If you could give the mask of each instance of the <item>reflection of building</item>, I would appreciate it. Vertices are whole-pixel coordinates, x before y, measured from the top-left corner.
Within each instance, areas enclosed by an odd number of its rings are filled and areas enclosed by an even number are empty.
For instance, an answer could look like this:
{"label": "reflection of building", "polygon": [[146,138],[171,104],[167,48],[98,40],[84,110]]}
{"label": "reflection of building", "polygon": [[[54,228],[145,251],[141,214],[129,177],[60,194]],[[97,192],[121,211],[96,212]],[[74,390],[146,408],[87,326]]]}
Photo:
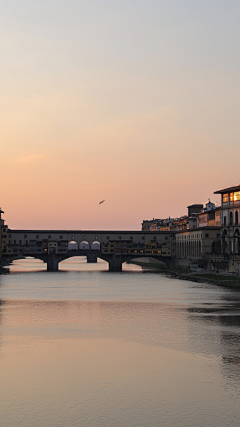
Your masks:
{"label": "reflection of building", "polygon": [[203,354],[209,354],[209,346],[211,346],[211,353],[218,357],[221,362],[221,372],[226,377],[228,384],[228,388],[231,383],[239,388],[240,376],[240,337],[239,333],[240,329],[240,316],[238,316],[239,308],[239,294],[237,291],[233,293],[223,292],[220,298],[217,302],[213,301],[208,305],[190,304],[187,310],[189,313],[189,343],[194,349],[199,348]]}
{"label": "reflection of building", "polygon": [[236,254],[240,255],[240,226],[239,222],[240,204],[240,185],[232,187],[223,189],[215,192],[214,194],[221,194],[221,225],[222,247],[222,253],[232,254]]}

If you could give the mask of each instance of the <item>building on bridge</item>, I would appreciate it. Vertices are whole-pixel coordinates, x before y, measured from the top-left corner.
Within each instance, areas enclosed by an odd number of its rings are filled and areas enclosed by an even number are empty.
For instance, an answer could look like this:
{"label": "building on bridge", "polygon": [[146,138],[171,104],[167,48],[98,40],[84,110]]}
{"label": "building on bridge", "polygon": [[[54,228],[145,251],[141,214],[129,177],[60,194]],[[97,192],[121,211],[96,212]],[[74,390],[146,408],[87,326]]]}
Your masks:
{"label": "building on bridge", "polygon": [[141,256],[146,255],[147,257],[151,256],[174,257],[175,255],[175,239],[174,234],[168,235],[166,236],[164,233],[164,240],[160,239],[160,240],[154,239],[147,243],[138,242],[138,243],[131,241],[133,240],[118,241],[111,240],[104,244],[102,244],[102,254],[112,254],[137,255],[137,254]]}
{"label": "building on bridge", "polygon": [[[164,232],[121,231],[84,231],[80,230],[76,231],[42,230],[14,230],[8,229],[7,255],[10,259],[16,255],[31,256],[41,259],[48,264],[48,269],[57,270],[59,262],[69,257],[83,255],[90,257],[95,256],[103,259],[109,263],[109,269],[112,271],[121,271],[122,263],[129,261],[137,257],[150,256],[160,259],[164,258],[166,263],[172,264],[172,261],[175,256],[175,237],[174,233]],[[75,242],[77,248],[73,251],[67,247],[70,242]]]}

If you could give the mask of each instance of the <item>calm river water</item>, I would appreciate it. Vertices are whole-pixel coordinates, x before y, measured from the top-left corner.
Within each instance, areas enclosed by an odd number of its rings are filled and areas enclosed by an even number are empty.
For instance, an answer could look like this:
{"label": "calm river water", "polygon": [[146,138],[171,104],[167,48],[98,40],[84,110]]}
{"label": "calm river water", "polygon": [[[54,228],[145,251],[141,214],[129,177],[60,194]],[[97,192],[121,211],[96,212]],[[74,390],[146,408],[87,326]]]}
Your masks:
{"label": "calm river water", "polygon": [[1,426],[18,427],[120,427],[124,426],[137,427],[209,427],[240,426],[240,292],[222,287],[200,284],[167,278],[157,272],[144,271],[139,267],[129,265],[124,267],[123,273],[108,273],[106,263],[89,264],[82,258],[73,258],[60,264],[60,271],[55,273],[45,272],[45,266],[41,261],[30,259],[15,261],[8,275],[0,275],[0,360],[1,378],[0,382]]}

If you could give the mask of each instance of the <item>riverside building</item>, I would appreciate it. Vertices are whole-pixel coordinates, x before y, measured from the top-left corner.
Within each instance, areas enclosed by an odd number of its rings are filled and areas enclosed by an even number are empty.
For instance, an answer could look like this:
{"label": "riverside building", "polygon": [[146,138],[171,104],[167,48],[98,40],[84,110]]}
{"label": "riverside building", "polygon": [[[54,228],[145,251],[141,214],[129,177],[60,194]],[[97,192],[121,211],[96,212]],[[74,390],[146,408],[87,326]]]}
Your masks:
{"label": "riverside building", "polygon": [[240,255],[240,225],[239,221],[240,209],[240,185],[235,186],[216,191],[214,194],[221,194],[221,246],[222,254],[232,255]]}

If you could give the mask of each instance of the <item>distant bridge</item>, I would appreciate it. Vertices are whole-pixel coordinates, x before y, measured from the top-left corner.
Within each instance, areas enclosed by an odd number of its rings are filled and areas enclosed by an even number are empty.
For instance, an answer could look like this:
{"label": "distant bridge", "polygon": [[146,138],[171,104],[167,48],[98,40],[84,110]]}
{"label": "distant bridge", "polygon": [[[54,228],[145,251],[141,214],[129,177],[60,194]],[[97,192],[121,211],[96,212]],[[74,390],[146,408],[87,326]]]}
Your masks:
{"label": "distant bridge", "polygon": [[[70,257],[77,256],[98,257],[108,262],[109,266],[109,271],[121,271],[123,263],[132,259],[142,257],[152,257],[165,262],[166,264],[171,265],[175,255],[175,235],[171,232],[122,231],[82,230],[14,230],[8,229],[7,246],[4,258],[12,259],[17,256],[31,256],[42,260],[47,263],[47,267],[48,271],[57,271],[59,262]],[[68,247],[70,242],[75,244],[77,250],[72,250]]]}

